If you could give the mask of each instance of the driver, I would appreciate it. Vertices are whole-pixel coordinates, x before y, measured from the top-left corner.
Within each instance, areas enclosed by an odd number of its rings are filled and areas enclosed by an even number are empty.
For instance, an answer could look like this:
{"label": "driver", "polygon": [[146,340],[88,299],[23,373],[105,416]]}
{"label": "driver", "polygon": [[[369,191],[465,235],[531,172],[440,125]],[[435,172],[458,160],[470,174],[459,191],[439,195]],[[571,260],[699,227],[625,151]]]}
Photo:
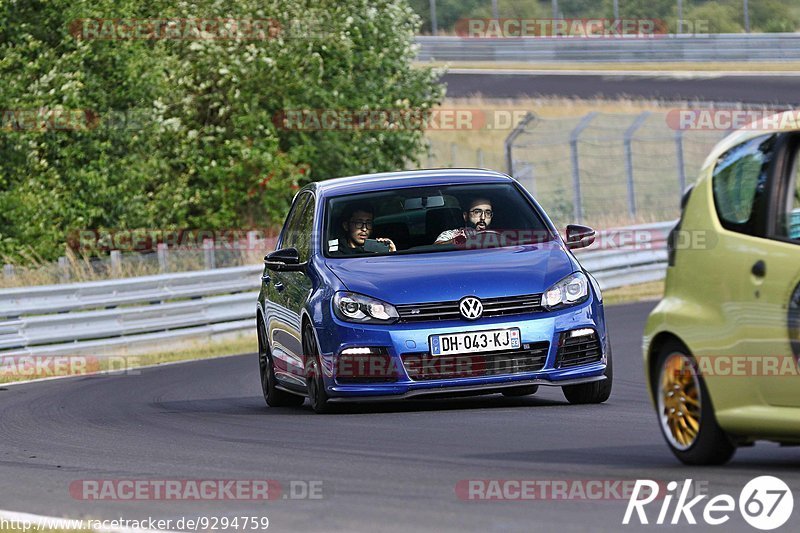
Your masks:
{"label": "driver", "polygon": [[464,238],[472,235],[478,231],[486,231],[492,222],[493,213],[491,201],[485,198],[475,198],[469,205],[468,210],[464,211],[463,216],[467,227],[454,229],[443,231],[436,239],[434,244],[451,244],[458,238]]}
{"label": "driver", "polygon": [[[366,241],[372,234],[374,214],[372,206],[366,203],[350,205],[342,216],[342,226],[345,232],[345,238],[340,238],[338,245],[338,253],[344,255],[363,254],[368,252],[363,248]],[[388,238],[376,238],[376,240],[389,246],[389,252],[396,252],[396,247],[393,241]]]}

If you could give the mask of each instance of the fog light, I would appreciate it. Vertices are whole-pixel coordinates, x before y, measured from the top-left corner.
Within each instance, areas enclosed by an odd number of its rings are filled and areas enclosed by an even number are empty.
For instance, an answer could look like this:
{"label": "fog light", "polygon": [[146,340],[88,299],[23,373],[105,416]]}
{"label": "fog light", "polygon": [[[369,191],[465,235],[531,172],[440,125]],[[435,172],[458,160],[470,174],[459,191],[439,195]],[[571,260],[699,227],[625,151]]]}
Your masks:
{"label": "fog light", "polygon": [[340,353],[343,355],[365,355],[373,353],[372,348],[366,347],[357,347],[353,348],[347,348]]}
{"label": "fog light", "polygon": [[397,380],[399,373],[393,358],[389,356],[385,347],[353,347],[344,349],[337,358],[336,369],[336,381],[342,383],[392,382]]}
{"label": "fog light", "polygon": [[579,329],[570,331],[569,333],[569,337],[572,338],[586,336],[590,336],[594,334],[594,330],[590,328],[582,328],[584,329]]}

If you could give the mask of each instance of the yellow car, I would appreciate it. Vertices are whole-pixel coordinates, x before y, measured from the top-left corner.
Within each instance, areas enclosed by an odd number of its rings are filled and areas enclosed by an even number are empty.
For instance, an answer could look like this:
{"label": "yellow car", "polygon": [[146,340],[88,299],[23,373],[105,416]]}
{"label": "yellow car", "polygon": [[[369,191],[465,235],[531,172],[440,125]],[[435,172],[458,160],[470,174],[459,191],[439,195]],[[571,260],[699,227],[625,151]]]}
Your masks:
{"label": "yellow car", "polygon": [[723,464],[731,458],[738,446],[750,445],[758,439],[800,445],[800,192],[800,123],[795,112],[788,112],[731,134],[716,146],[705,162],[695,185],[683,195],[681,218],[669,237],[669,260],[664,297],[648,318],[643,341],[645,373],[662,432],[673,453],[686,464]]}

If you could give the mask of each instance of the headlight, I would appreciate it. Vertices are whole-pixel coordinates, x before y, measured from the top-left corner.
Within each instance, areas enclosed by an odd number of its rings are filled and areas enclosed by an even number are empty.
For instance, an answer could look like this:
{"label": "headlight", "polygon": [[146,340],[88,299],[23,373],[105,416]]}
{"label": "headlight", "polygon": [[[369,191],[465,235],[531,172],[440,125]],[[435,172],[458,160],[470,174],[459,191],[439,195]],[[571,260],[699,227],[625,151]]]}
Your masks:
{"label": "headlight", "polygon": [[347,292],[337,292],[333,298],[333,306],[335,315],[340,319],[348,322],[371,323],[390,323],[395,321],[399,316],[395,308],[390,304],[383,301],[355,293]]}
{"label": "headlight", "polygon": [[574,305],[585,301],[588,297],[588,278],[581,272],[575,272],[556,283],[547,290],[543,296],[542,303],[546,308],[551,310],[556,308]]}

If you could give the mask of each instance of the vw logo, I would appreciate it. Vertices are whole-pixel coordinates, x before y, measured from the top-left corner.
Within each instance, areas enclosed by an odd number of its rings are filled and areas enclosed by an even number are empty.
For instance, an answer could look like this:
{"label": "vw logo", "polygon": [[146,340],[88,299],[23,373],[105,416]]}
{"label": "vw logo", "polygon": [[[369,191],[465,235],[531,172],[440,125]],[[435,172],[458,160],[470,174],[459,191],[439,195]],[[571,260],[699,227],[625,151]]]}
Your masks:
{"label": "vw logo", "polygon": [[465,319],[474,320],[480,318],[483,312],[483,306],[480,300],[474,297],[465,297],[460,301],[459,308],[461,314]]}

